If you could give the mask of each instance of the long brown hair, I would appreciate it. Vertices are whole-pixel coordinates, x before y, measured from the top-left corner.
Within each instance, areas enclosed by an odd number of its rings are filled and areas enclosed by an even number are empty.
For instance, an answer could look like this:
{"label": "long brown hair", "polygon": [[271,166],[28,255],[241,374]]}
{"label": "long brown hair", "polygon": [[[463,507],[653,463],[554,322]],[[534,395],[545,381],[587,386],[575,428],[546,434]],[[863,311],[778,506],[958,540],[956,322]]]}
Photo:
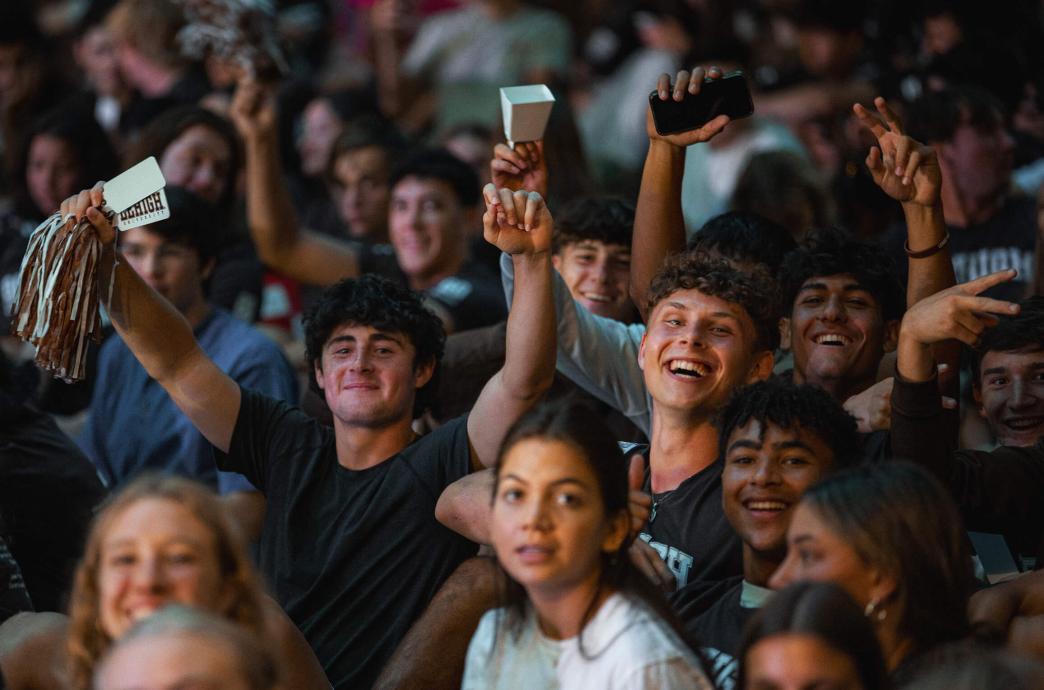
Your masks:
{"label": "long brown hair", "polygon": [[229,594],[224,610],[215,612],[230,620],[243,625],[259,636],[263,635],[263,590],[248,557],[244,544],[238,532],[228,520],[216,495],[205,486],[184,478],[160,475],[145,475],[129,484],[111,498],[95,519],[86,543],[84,556],[76,572],[69,608],[70,620],[67,647],[71,685],[78,690],[87,690],[90,686],[94,666],[114,641],[101,627],[98,579],[104,539],[116,519],[132,505],[142,500],[153,498],[170,500],[186,508],[213,533],[221,581]]}

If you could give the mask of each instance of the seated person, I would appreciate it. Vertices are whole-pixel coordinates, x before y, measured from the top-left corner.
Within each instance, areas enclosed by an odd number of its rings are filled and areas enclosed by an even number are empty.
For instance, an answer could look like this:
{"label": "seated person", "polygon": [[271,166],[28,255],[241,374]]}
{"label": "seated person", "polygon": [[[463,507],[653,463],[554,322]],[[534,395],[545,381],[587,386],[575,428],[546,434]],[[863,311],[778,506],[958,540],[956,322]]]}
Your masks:
{"label": "seated person", "polygon": [[362,247],[299,228],[281,170],[272,100],[254,83],[242,82],[237,90],[231,115],[245,141],[248,223],[260,256],[267,265],[289,277],[310,285],[329,286],[342,279],[376,272],[423,293],[430,307],[440,316],[448,332],[493,324],[505,317],[505,304],[494,277],[468,256],[467,225],[479,222],[480,191],[476,174],[470,166],[442,150],[422,150],[397,163],[389,178],[388,232],[392,246]]}
{"label": "seated person", "polygon": [[[1017,554],[1035,555],[1037,564],[1044,561],[1044,503],[1039,499],[1044,491],[1044,410],[1044,299],[1036,296],[1015,304],[985,297],[981,294],[1014,278],[1015,272],[1007,269],[948,289],[910,308],[900,330],[896,380],[892,395],[892,449],[897,457],[912,460],[931,470],[952,491],[969,529],[1004,535]],[[933,344],[953,338],[973,348],[973,388],[979,411],[1001,445],[993,452],[956,448],[949,419],[932,391],[937,390]]]}
{"label": "seated person", "polygon": [[[521,279],[508,322],[508,350],[503,368],[489,381],[471,414],[418,439],[410,425],[424,401],[418,399],[436,372],[444,340],[441,323],[414,291],[374,275],[330,286],[306,319],[306,346],[316,389],[321,390],[334,417],[333,428],[325,427],[288,404],[240,386],[220,370],[195,341],[189,323],[133,271],[114,261],[114,230],[99,210],[104,193],[100,185],[64,202],[62,213],[89,220],[104,244],[97,288],[105,291],[114,270],[110,312],[116,331],[145,368],[214,447],[219,469],[241,473],[265,494],[267,505],[259,547],[260,567],[276,598],[307,639],[335,689],[369,687],[403,635],[446,578],[476,547],[436,522],[435,500],[449,483],[493,462],[506,430],[545,393],[553,377],[554,315],[550,300],[552,219],[540,196],[486,187],[485,237],[514,258]],[[519,229],[515,218],[526,218],[531,229]]]}
{"label": "seated person", "polygon": [[[241,385],[294,404],[298,398],[295,375],[277,345],[255,329],[205,300],[205,284],[214,263],[214,242],[218,233],[210,205],[179,187],[166,188],[171,218],[122,232],[119,239],[120,255],[145,283],[165,298],[188,322],[198,343],[220,370]],[[144,470],[166,470],[196,479],[224,494],[247,492],[256,495],[256,489],[240,475],[218,471],[210,444],[158,383],[150,377],[124,341],[115,336],[102,345],[88,421],[79,439],[82,447],[109,486],[118,486]]]}
{"label": "seated person", "polygon": [[181,605],[170,605],[136,625],[114,644],[102,658],[94,673],[92,688],[96,690],[140,690],[199,687],[222,688],[226,690],[277,690],[281,677],[272,650],[266,649],[250,631],[214,615]]}
{"label": "seated person", "polygon": [[554,687],[698,688],[708,690],[712,687],[693,651],[683,641],[661,595],[631,562],[626,553],[629,536],[628,487],[623,455],[593,411],[581,405],[556,403],[536,408],[511,429],[501,449],[495,472],[490,531],[498,563],[507,579],[500,607],[484,614],[469,647],[462,689]]}
{"label": "seated person", "polygon": [[720,451],[724,461],[721,478],[723,510],[727,520],[743,542],[743,575],[708,588],[707,583],[694,583],[671,595],[671,602],[691,637],[702,645],[705,656],[714,663],[714,680],[719,688],[736,688],[737,659],[745,623],[769,596],[768,581],[786,556],[786,531],[795,507],[805,490],[835,470],[854,464],[860,456],[855,421],[825,391],[815,387],[774,379],[739,389],[720,416]]}
{"label": "seated person", "polygon": [[854,467],[835,473],[807,490],[793,514],[788,530],[786,559],[769,581],[773,589],[780,589],[796,581],[832,582],[841,586],[864,611],[874,627],[894,686],[902,688],[919,669],[921,661],[934,647],[963,638],[969,631],[966,609],[973,582],[972,563],[958,511],[946,489],[926,471],[903,461]]}

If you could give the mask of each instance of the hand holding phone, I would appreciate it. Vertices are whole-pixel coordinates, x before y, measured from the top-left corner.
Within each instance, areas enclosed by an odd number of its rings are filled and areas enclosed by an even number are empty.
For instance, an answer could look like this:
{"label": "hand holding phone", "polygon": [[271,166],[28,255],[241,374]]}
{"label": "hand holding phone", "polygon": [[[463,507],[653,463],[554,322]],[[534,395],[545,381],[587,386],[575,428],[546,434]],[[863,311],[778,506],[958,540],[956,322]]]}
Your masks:
{"label": "hand holding phone", "polygon": [[[652,120],[657,134],[664,136],[696,130],[724,115],[731,121],[753,114],[753,104],[745,76],[741,70],[722,75],[720,71],[712,67],[709,71],[710,77],[705,80],[703,68],[694,69],[690,79],[687,72],[679,72],[673,91],[667,74],[661,76],[657,90],[652,92],[649,97]],[[707,132],[708,139],[725,125],[722,123],[711,132]]]}

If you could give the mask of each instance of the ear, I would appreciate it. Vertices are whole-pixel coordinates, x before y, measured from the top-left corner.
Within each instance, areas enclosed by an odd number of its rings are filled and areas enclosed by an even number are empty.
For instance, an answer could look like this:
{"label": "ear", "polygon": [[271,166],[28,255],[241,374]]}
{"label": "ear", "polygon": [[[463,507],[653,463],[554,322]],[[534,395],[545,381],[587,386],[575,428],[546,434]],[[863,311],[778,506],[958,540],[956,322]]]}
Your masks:
{"label": "ear", "polygon": [[210,276],[216,265],[216,258],[212,257],[205,262],[201,264],[200,273],[201,282],[205,282]]}
{"label": "ear", "polygon": [[640,343],[638,355],[638,359],[637,363],[639,368],[644,371],[644,356],[646,341],[647,331],[643,333]]}
{"label": "ear", "polygon": [[415,381],[415,389],[420,389],[430,381],[434,373],[435,367],[435,361],[433,357],[426,361],[418,364],[414,373]]}
{"label": "ear", "polygon": [[978,414],[984,419],[988,419],[985,408],[983,407],[982,400],[981,388],[978,383],[973,383],[972,390],[972,395],[977,407]]}
{"label": "ear", "polygon": [[556,253],[551,256],[553,266],[556,271],[561,272],[561,268],[562,260],[561,255]]}
{"label": "ear", "polygon": [[878,570],[874,570],[872,576],[872,581],[869,593],[870,600],[881,602],[884,606],[894,601],[896,593],[898,589],[898,581],[895,575],[884,573]]}
{"label": "ear", "polygon": [[606,534],[602,542],[602,551],[612,554],[619,551],[628,535],[630,526],[630,516],[627,510],[621,510],[616,515],[611,518]]}
{"label": "ear", "polygon": [[323,375],[323,371],[321,367],[321,359],[317,359],[313,364],[313,373],[315,377],[316,383],[320,390],[324,390]]}
{"label": "ear", "polygon": [[882,347],[884,352],[892,352],[896,350],[898,342],[900,324],[900,320],[894,319],[885,322],[884,329],[884,335]]}
{"label": "ear", "polygon": [[753,383],[757,381],[767,380],[771,376],[774,366],[774,354],[770,351],[764,351],[755,354],[755,360],[747,379],[746,383]]}
{"label": "ear", "polygon": [[780,339],[780,349],[786,351],[791,350],[791,320],[787,317],[781,317],[779,321]]}

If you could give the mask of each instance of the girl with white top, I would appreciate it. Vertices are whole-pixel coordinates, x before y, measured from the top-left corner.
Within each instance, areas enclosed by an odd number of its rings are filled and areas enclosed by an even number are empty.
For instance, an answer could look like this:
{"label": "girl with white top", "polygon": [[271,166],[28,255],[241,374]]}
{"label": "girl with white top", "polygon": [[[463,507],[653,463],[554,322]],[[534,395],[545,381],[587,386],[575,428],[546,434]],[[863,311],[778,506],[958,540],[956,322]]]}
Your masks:
{"label": "girl with white top", "polygon": [[463,690],[542,688],[662,689],[679,688],[712,689],[696,654],[683,641],[663,599],[627,557],[629,534],[628,489],[624,456],[597,414],[578,404],[541,405],[518,422],[505,439],[495,471],[491,535],[498,562],[507,575],[502,607],[488,612],[481,621],[468,649]]}

